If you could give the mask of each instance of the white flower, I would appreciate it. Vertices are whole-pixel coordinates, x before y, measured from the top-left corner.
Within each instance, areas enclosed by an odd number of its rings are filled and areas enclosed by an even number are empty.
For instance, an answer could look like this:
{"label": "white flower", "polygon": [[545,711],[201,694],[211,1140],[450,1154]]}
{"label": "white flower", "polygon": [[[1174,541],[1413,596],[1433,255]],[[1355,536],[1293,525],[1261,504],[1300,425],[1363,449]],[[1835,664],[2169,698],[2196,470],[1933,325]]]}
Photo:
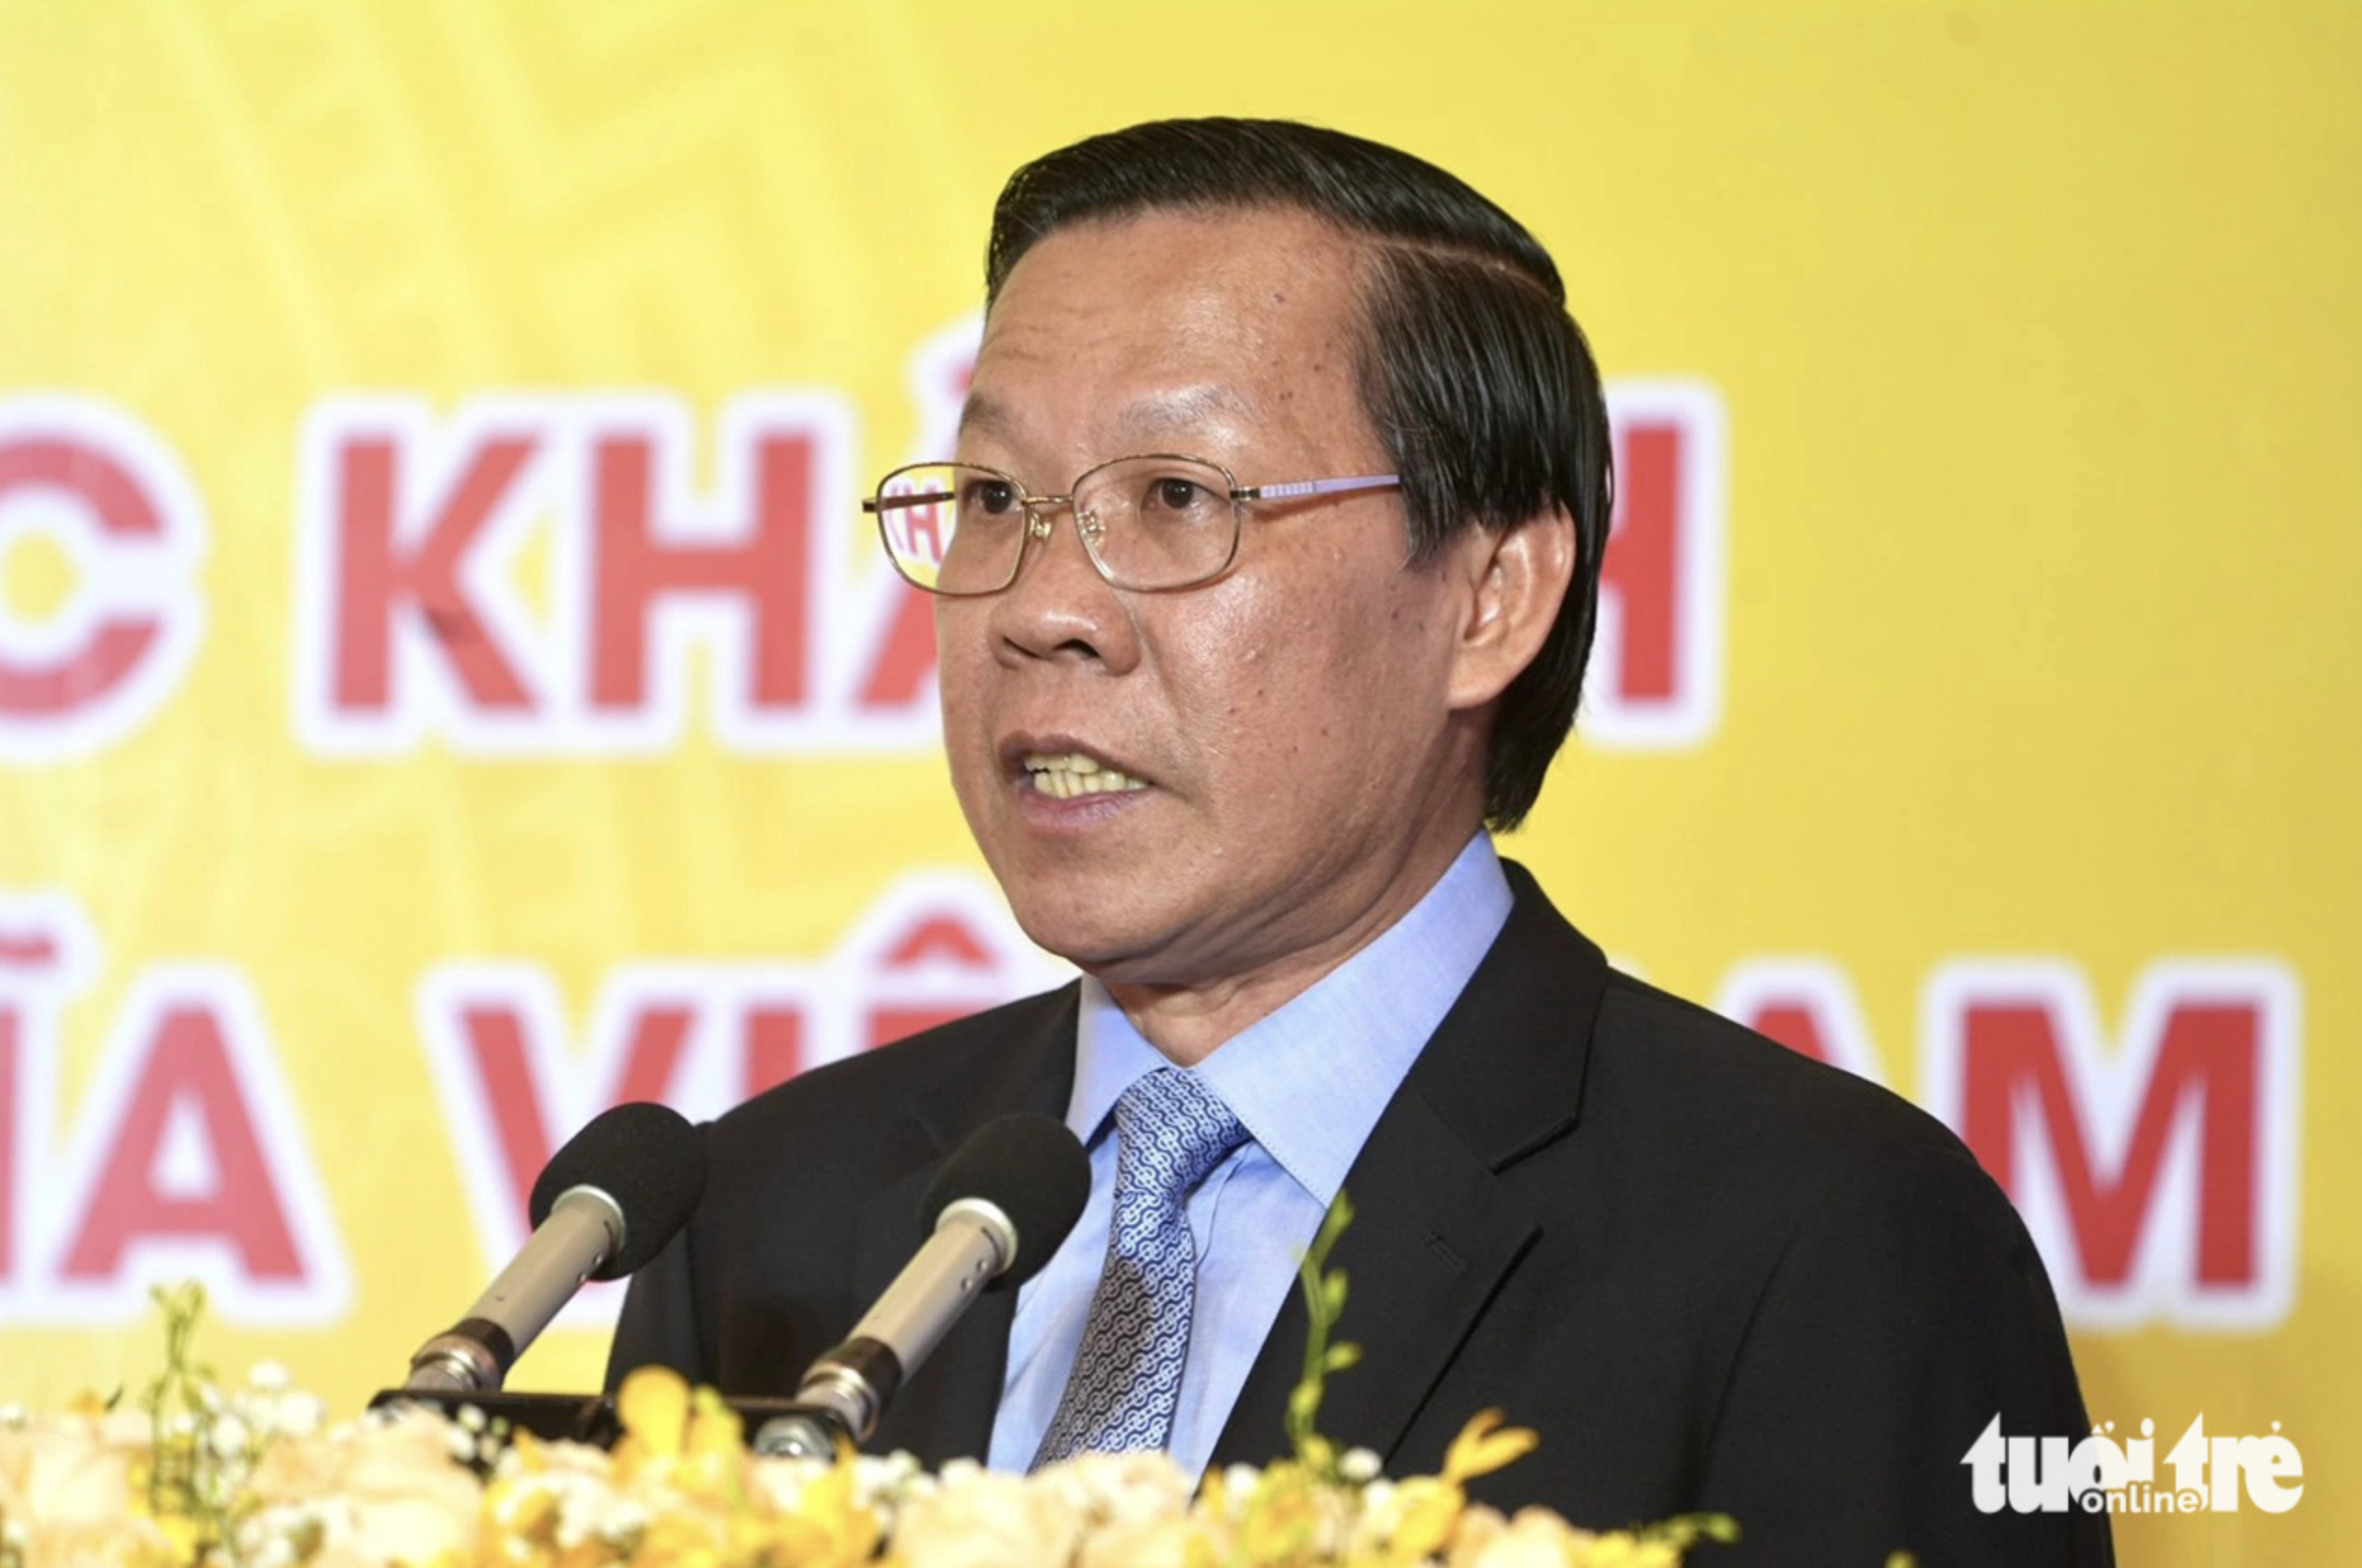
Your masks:
{"label": "white flower", "polygon": [[62,1418],[0,1430],[0,1517],[8,1522],[7,1545],[26,1568],[100,1568],[104,1565],[162,1560],[170,1546],[154,1522],[134,1513],[129,1464],[146,1422],[105,1418]]}
{"label": "white flower", "polygon": [[265,1506],[301,1510],[307,1522],[317,1522],[321,1554],[313,1563],[429,1561],[449,1554],[463,1559],[472,1556],[482,1488],[471,1472],[451,1461],[445,1444],[446,1423],[424,1411],[410,1411],[386,1423],[348,1425],[310,1439],[273,1444],[255,1471],[252,1489]]}
{"label": "white flower", "polygon": [[1081,1548],[1077,1568],[1188,1568],[1191,1563],[1219,1560],[1219,1552],[1204,1522],[1183,1516],[1114,1522],[1086,1536]]}
{"label": "white flower", "polygon": [[224,1459],[240,1459],[243,1457],[254,1436],[251,1427],[233,1410],[227,1410],[217,1416],[210,1430],[209,1444],[216,1455]]}
{"label": "white flower", "polygon": [[768,1457],[752,1460],[748,1468],[749,1490],[765,1500],[774,1510],[784,1513],[797,1510],[806,1489],[829,1471],[830,1462],[807,1457]]}
{"label": "white flower", "polygon": [[942,1488],[931,1496],[913,1499],[902,1511],[894,1542],[896,1556],[908,1562],[926,1564],[926,1568],[1033,1568],[1071,1560],[1083,1529],[1083,1513],[1056,1487],[1032,1484],[1028,1478],[983,1470],[969,1461],[945,1466]]}
{"label": "white flower", "polygon": [[266,1413],[260,1424],[274,1433],[302,1438],[316,1433],[326,1422],[325,1404],[316,1396],[296,1392],[287,1392],[264,1406]]}
{"label": "white flower", "polygon": [[1193,1488],[1189,1478],[1162,1451],[1117,1453],[1082,1453],[1043,1470],[1034,1476],[1036,1485],[1054,1491],[1092,1527],[1112,1522],[1133,1522],[1186,1514]]}
{"label": "white flower", "polygon": [[0,1431],[0,1518],[26,1525],[37,1534],[44,1526],[97,1524],[129,1513],[132,1498],[129,1476],[132,1444],[111,1441],[110,1423],[80,1417],[33,1422]]}

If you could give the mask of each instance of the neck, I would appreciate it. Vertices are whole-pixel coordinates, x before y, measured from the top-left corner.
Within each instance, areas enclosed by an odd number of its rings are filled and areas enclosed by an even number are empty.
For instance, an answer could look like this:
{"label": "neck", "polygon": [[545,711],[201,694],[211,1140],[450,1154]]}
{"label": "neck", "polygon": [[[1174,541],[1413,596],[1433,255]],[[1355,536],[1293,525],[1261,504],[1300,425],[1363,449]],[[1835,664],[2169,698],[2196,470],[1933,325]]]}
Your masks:
{"label": "neck", "polygon": [[1223,1044],[1310,989],[1397,923],[1433,889],[1476,830],[1473,825],[1467,831],[1437,841],[1403,865],[1375,895],[1362,901],[1323,938],[1254,965],[1203,981],[1163,983],[1126,980],[1113,974],[1099,975],[1109,995],[1141,1036],[1175,1065],[1193,1066]]}

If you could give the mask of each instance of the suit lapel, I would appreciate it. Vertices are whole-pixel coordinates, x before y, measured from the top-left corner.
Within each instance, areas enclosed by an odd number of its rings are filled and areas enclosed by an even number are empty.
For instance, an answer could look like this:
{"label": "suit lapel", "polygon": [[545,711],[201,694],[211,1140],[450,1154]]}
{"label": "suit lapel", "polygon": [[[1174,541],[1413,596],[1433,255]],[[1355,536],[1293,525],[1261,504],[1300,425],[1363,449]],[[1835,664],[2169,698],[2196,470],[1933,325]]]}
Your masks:
{"label": "suit lapel", "polygon": [[[1539,1228],[1535,1216],[1510,1196],[1499,1173],[1576,1127],[1591,1033],[1607,978],[1604,958],[1552,908],[1523,868],[1507,864],[1516,901],[1509,921],[1377,1124],[1345,1180],[1356,1216],[1331,1261],[1348,1276],[1348,1299],[1337,1336],[1361,1346],[1361,1364],[1329,1379],[1319,1426],[1326,1436],[1391,1457]],[[1287,1397],[1300,1377],[1309,1320],[1300,1295],[1293,1295],[1267,1338],[1214,1452],[1215,1463],[1266,1461],[1282,1447]]]}
{"label": "suit lapel", "polygon": [[[1337,1336],[1361,1347],[1361,1364],[1329,1379],[1319,1428],[1334,1440],[1389,1455],[1480,1315],[1481,1308],[1535,1233],[1533,1217],[1501,1197],[1497,1178],[1422,1101],[1398,1098],[1356,1163],[1346,1187],[1356,1216],[1331,1261],[1348,1276],[1348,1297]],[[1286,1399],[1301,1375],[1309,1319],[1301,1294],[1292,1296],[1264,1347],[1216,1448],[1216,1462],[1266,1461],[1282,1449]]]}
{"label": "suit lapel", "polygon": [[[966,1059],[912,1094],[905,1132],[926,1152],[923,1163],[865,1201],[856,1220],[852,1273],[860,1312],[885,1291],[923,1241],[922,1205],[946,1159],[978,1129],[999,1117],[1025,1110],[1063,1117],[1072,1079],[1078,988],[1070,986],[1049,995],[992,1043],[986,1060]],[[1012,1287],[988,1290],[900,1390],[869,1448],[877,1453],[907,1447],[931,1466],[957,1457],[985,1455],[1001,1391],[1017,1293]]]}

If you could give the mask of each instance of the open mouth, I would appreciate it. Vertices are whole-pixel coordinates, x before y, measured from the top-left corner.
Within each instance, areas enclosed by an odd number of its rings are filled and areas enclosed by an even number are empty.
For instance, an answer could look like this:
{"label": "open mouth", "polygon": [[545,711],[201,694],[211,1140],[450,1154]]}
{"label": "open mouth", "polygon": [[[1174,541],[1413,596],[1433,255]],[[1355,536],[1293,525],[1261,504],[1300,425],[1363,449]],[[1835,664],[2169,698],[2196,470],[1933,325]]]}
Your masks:
{"label": "open mouth", "polygon": [[1018,759],[1033,790],[1056,799],[1074,799],[1088,795],[1144,791],[1148,783],[1103,764],[1098,760],[1078,751],[1057,753],[1026,753]]}

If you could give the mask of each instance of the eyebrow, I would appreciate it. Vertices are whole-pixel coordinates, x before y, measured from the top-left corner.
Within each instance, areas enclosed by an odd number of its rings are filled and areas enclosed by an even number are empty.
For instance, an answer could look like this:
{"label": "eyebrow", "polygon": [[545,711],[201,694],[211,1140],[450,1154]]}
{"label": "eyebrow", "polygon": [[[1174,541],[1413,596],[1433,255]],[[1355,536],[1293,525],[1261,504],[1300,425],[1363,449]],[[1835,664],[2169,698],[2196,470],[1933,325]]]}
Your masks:
{"label": "eyebrow", "polygon": [[[1151,437],[1173,431],[1188,432],[1211,419],[1223,418],[1252,422],[1257,415],[1249,402],[1229,386],[1208,383],[1148,395],[1115,410],[1112,418],[1117,428]],[[1009,440],[1020,434],[1025,420],[1014,407],[973,394],[964,406],[959,425],[960,435],[979,434]]]}

